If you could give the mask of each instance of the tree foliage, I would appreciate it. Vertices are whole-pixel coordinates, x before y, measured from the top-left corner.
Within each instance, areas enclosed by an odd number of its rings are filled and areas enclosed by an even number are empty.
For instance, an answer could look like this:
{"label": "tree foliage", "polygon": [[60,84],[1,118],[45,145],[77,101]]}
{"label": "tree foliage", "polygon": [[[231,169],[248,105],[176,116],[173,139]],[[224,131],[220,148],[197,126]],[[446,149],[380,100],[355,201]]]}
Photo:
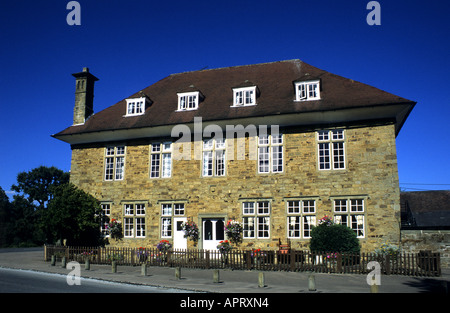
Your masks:
{"label": "tree foliage", "polygon": [[67,240],[67,245],[97,245],[101,244],[101,239],[100,226],[103,219],[103,213],[99,202],[93,197],[70,183],[59,186],[54,189],[54,198],[50,201],[47,209],[42,216],[42,226],[50,241],[63,240]]}
{"label": "tree foliage", "polygon": [[360,253],[360,245],[356,233],[351,229],[346,226],[339,224],[335,224],[328,220],[327,222],[320,224],[312,229],[311,233],[310,250],[316,252],[336,252]]}
{"label": "tree foliage", "polygon": [[24,195],[29,202],[34,204],[36,202],[38,208],[44,208],[48,202],[53,196],[53,188],[69,182],[69,173],[63,171],[55,167],[40,166],[28,172],[22,172],[17,175],[17,185],[13,185],[11,189],[16,192]]}
{"label": "tree foliage", "polygon": [[41,166],[28,172],[22,172],[17,175],[17,183],[10,188],[16,192],[11,202],[4,191],[0,187],[0,246],[4,247],[15,246],[37,246],[46,243],[54,243],[66,239],[68,244],[96,245],[100,243],[100,221],[102,213],[99,203],[96,199],[69,183],[69,173],[65,172],[54,167]]}

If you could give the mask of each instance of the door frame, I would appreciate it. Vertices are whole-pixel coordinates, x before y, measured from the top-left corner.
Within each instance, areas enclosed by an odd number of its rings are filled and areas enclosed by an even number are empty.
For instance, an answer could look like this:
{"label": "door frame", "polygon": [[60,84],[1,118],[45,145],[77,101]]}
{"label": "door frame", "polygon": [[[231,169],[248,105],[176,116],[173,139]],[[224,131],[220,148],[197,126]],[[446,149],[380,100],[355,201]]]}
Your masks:
{"label": "door frame", "polygon": [[[203,213],[198,215],[199,238],[198,245],[199,249],[203,249],[203,241],[204,235],[203,224],[203,220],[206,219],[223,219],[224,221],[224,225],[226,225],[227,218],[227,214],[223,213]],[[224,234],[224,240],[226,240],[226,234]]]}

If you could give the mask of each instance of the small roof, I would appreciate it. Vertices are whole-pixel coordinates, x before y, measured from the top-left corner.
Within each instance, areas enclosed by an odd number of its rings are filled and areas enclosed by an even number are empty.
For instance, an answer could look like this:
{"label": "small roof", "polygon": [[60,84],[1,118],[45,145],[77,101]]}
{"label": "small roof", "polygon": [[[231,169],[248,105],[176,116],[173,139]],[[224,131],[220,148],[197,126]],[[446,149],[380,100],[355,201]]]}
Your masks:
{"label": "small roof", "polygon": [[413,225],[418,228],[435,228],[450,227],[450,190],[434,190],[431,191],[401,192],[401,196],[402,210],[410,210],[410,218]]}
{"label": "small roof", "polygon": [[[125,116],[126,108],[126,98],[91,116],[84,124],[71,126],[52,136],[72,144],[69,136],[98,132],[150,128],[171,125],[192,123],[195,117],[202,117],[203,121],[222,121],[318,112],[336,112],[340,110],[356,110],[385,106],[386,116],[371,113],[374,118],[391,118],[395,120],[397,134],[416,103],[368,85],[324,71],[299,60],[289,60],[276,62],[196,71],[173,74],[128,97],[132,98],[145,94],[151,101],[144,114],[137,116]],[[295,82],[320,79],[320,100],[306,101],[295,101]],[[257,105],[244,107],[232,107],[233,99],[232,89],[245,86],[257,86],[258,93],[256,100]],[[199,91],[202,96],[197,110],[178,112],[178,92]],[[315,119],[314,124],[321,123]]]}

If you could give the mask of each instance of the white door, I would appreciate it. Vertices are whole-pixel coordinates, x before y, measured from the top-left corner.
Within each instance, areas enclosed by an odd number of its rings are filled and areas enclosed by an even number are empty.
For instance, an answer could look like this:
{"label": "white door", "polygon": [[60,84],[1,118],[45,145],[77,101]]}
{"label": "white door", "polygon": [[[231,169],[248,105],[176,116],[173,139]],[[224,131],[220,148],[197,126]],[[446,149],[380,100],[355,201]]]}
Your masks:
{"label": "white door", "polygon": [[187,238],[184,238],[184,232],[182,226],[187,220],[187,218],[185,217],[174,217],[174,235],[173,240],[174,244],[173,245],[173,249],[187,249]]}
{"label": "white door", "polygon": [[224,219],[220,218],[207,218],[203,220],[203,249],[208,250],[217,250],[217,246],[220,241],[224,240]]}

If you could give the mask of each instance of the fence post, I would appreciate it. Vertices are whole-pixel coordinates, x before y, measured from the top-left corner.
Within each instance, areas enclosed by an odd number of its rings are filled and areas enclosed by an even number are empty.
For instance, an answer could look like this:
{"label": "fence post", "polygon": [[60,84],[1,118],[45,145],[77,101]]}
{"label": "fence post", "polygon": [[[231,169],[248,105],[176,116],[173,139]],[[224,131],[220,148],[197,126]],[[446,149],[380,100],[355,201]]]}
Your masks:
{"label": "fence post", "polygon": [[387,253],[385,260],[385,265],[386,275],[390,275],[391,273],[390,259],[390,255],[388,254]]}
{"label": "fence post", "polygon": [[[337,254],[336,263],[336,272],[338,273],[342,273],[342,254],[340,253]],[[353,265],[352,263],[351,265]]]}
{"label": "fence post", "polygon": [[207,250],[205,252],[205,268],[208,269],[210,268],[210,252],[211,251]]}
{"label": "fence post", "polygon": [[290,253],[290,263],[291,271],[295,271],[295,250],[291,249],[289,255]]}
{"label": "fence post", "polygon": [[247,251],[246,256],[247,269],[250,270],[251,270],[252,266],[251,255],[250,251]]}

